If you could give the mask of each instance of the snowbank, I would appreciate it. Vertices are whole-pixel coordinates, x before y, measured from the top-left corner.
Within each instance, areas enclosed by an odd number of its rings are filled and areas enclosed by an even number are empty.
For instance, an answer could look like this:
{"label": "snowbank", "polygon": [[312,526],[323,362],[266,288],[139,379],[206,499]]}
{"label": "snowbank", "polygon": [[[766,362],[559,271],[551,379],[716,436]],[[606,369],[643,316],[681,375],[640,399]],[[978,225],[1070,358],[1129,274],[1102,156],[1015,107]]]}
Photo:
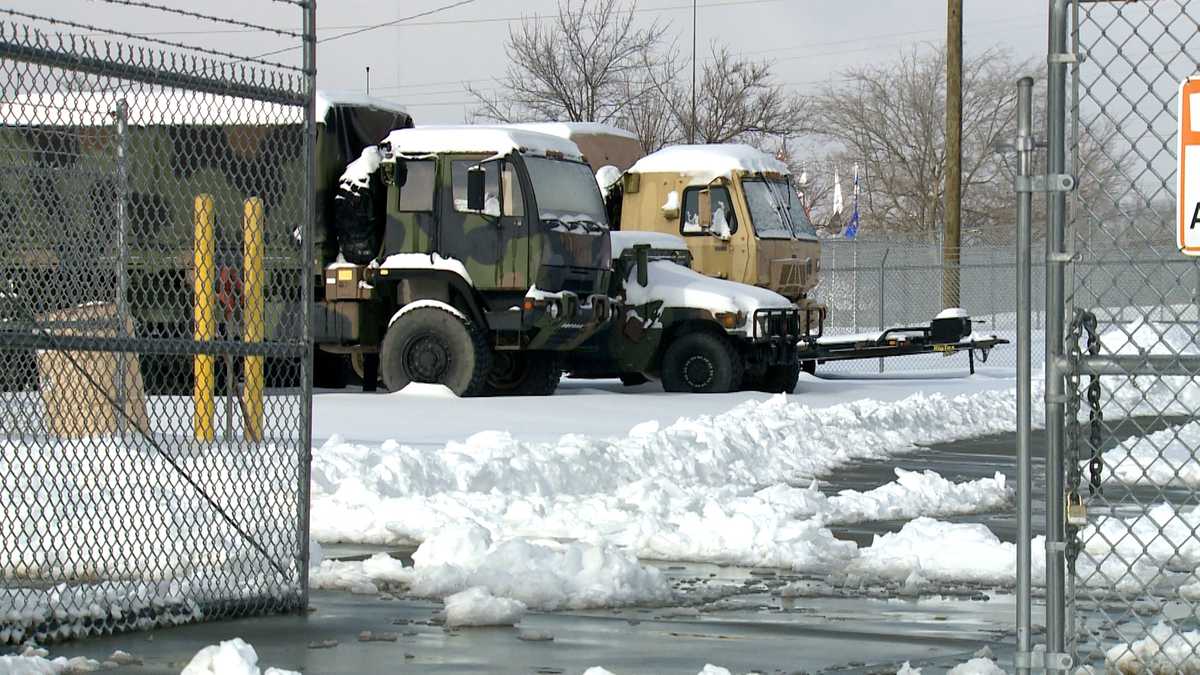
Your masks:
{"label": "snowbank", "polygon": [[[668,582],[657,569],[643,566],[630,554],[612,547],[573,543],[537,542],[519,538],[494,542],[487,530],[473,523],[446,527],[423,543],[413,555],[414,567],[404,567],[402,563],[381,553],[361,562],[324,561],[310,573],[310,584],[316,588],[334,588],[363,593],[377,593],[380,585],[402,587],[406,593],[422,597],[447,598],[475,588],[476,594],[460,598],[467,616],[471,607],[485,607],[479,593],[518,601],[524,606],[545,610],[663,603],[673,598]],[[516,606],[504,604],[511,611]]]}
{"label": "snowbank", "polygon": [[[258,656],[253,646],[238,638],[201,648],[179,675],[259,675],[263,673],[258,666]],[[263,675],[300,675],[300,672],[273,668],[268,668]]]}
{"label": "snowbank", "polygon": [[95,660],[83,657],[65,658],[67,657],[48,658],[48,652],[44,649],[28,646],[19,654],[0,656],[0,675],[58,675],[64,673],[79,673],[97,671],[102,669],[102,664]]}
{"label": "snowbank", "polygon": [[876,535],[871,546],[861,551],[860,557],[850,563],[846,570],[848,577],[869,580],[881,579],[906,582],[910,585],[921,585],[926,581],[939,583],[960,582],[991,585],[1010,585],[1015,583],[1016,546],[1000,540],[983,524],[949,523],[922,517],[905,524],[899,532]]}
{"label": "snowbank", "polygon": [[1105,657],[1107,670],[1125,675],[1192,673],[1200,672],[1200,631],[1178,632],[1171,624],[1160,622],[1152,628],[1147,636],[1130,644],[1118,645],[1107,650]]}
{"label": "snowbank", "polygon": [[[728,669],[710,664],[706,664],[696,675],[732,675]],[[617,675],[612,672],[602,667],[594,666],[584,671],[583,675]]]}
{"label": "snowbank", "polygon": [[[1200,408],[1200,385],[1195,378],[1180,376],[1122,378],[1105,376],[1101,378],[1107,416],[1131,416],[1135,414],[1177,413],[1190,415]],[[1200,344],[1191,325],[1153,322],[1142,319],[1108,328],[1101,336],[1101,353],[1117,355],[1153,355],[1160,356],[1200,354]]]}
{"label": "snowbank", "polygon": [[691,184],[707,184],[720,177],[729,177],[736,172],[771,172],[786,175],[790,173],[786,165],[770,155],[744,144],[698,144],[666,147],[639,160],[629,169],[629,173],[674,173],[688,176]]}

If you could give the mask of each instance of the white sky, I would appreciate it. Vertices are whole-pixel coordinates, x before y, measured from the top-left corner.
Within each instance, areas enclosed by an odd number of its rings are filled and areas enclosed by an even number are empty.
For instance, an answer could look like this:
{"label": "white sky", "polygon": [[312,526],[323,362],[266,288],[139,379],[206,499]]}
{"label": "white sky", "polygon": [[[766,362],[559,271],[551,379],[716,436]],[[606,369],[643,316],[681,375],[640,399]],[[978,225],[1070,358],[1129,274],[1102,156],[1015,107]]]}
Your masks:
{"label": "white sky", "polygon": [[[471,100],[462,87],[466,81],[486,89],[509,65],[503,48],[510,24],[524,16],[556,14],[558,0],[474,0],[470,3],[392,26],[321,43],[318,55],[318,86],[325,89],[364,90],[366,66],[371,66],[372,94],[406,105],[418,124],[461,122]],[[701,59],[710,41],[719,39],[741,53],[774,60],[777,79],[798,91],[811,91],[849,66],[892,59],[913,44],[939,44],[945,39],[945,0],[698,0],[697,32]],[[127,5],[128,0],[9,0],[0,9],[0,21],[23,18],[3,15],[4,9],[47,15],[84,24],[126,30],[250,56],[295,44],[291,38],[252,32],[217,23]],[[1046,0],[965,0],[965,39],[968,52],[999,45],[1010,49],[1019,57],[1035,57],[1046,52]],[[322,39],[369,25],[428,12],[463,0],[318,0],[318,32]],[[153,0],[170,7],[297,29],[301,10],[280,0]],[[673,36],[690,51],[692,21],[691,0],[640,0],[637,4],[639,22],[670,21]],[[269,57],[296,62],[297,50]],[[57,26],[57,30],[85,32],[82,28]]]}

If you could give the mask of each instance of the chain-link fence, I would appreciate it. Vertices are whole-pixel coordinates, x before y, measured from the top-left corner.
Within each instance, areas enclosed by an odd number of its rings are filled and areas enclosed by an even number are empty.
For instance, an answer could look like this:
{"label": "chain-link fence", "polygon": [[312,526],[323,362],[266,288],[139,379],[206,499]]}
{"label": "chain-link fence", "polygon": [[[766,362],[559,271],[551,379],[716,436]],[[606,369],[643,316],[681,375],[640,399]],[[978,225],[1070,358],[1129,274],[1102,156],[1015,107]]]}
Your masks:
{"label": "chain-link fence", "polygon": [[[924,325],[944,307],[942,245],[861,240],[823,240],[822,245],[822,277],[814,296],[830,308],[826,331],[831,334],[856,334],[877,331],[887,327]],[[1146,281],[1121,293],[1105,293],[1093,307],[1120,322],[1138,316],[1152,307],[1162,318],[1193,304],[1200,295],[1200,272],[1192,262],[1177,255],[1174,248],[1144,242],[1139,245],[1126,244],[1076,264],[1077,270],[1085,270],[1095,286],[1118,288],[1125,286],[1126,275]],[[993,334],[1012,340],[1016,334],[1016,246],[977,245],[962,248],[958,270],[960,305],[974,317],[976,333]],[[945,356],[932,354],[889,359],[832,363],[822,367],[823,371],[856,373],[946,370],[966,373],[968,366],[966,353]],[[1033,358],[1039,370],[1044,359],[1041,347],[1045,323],[1045,261],[1038,260],[1033,263],[1033,328],[1037,341]],[[1015,350],[1010,346],[993,350],[985,366],[1012,370],[1015,365]],[[1035,242],[1034,250],[1044,250],[1044,242]]]}
{"label": "chain-link fence", "polygon": [[[253,2],[237,20],[154,2],[103,0],[98,3],[54,3],[54,19],[40,15],[35,2],[15,2],[0,12],[0,356],[0,644],[50,640],[236,615],[301,609],[306,600],[310,372],[307,256],[313,149],[313,9],[306,2]],[[282,48],[278,58],[253,55],[272,43]],[[194,35],[194,44],[175,42],[159,35]],[[93,25],[99,3],[109,28]]]}
{"label": "chain-link fence", "polygon": [[1059,670],[1066,662],[1124,673],[1200,673],[1200,462],[1199,392],[1195,377],[1200,371],[1200,315],[1196,314],[1200,266],[1173,248],[1156,245],[1176,232],[1177,131],[1180,82],[1200,71],[1200,39],[1195,8],[1184,0],[1128,3],[1051,0],[1047,185],[1062,184],[1057,175],[1075,175],[1079,185],[1070,195],[1058,189],[1050,191],[1047,340],[1047,546],[1046,550],[1047,664]]}

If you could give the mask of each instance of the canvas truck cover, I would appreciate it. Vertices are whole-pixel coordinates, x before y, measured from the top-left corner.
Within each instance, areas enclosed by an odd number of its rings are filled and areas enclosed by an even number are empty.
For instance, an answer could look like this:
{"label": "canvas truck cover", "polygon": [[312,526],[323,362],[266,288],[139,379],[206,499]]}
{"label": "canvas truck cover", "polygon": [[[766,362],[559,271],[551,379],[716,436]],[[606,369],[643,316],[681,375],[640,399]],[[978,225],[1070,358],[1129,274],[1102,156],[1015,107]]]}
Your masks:
{"label": "canvas truck cover", "polygon": [[[272,219],[272,208],[285,201],[302,198],[306,187],[302,138],[304,116],[302,108],[202,93],[166,91],[121,92],[101,91],[87,94],[50,92],[8,98],[0,103],[0,260],[5,268],[34,267],[65,273],[88,266],[79,259],[105,252],[79,250],[76,241],[115,240],[119,144],[114,113],[121,99],[127,104],[128,135],[124,140],[127,159],[130,270],[164,271],[184,269],[190,256],[194,197],[202,193],[214,196],[219,247],[239,248],[243,200],[254,195],[263,199],[266,213],[268,247],[279,246],[280,237],[298,242],[299,223]],[[411,117],[393,104],[359,96],[318,92],[316,104],[318,119],[314,184],[318,198],[314,251],[321,258],[337,245],[329,238],[332,196],[342,169],[367,145],[379,142],[393,129],[412,126]],[[97,238],[95,228],[113,229],[113,236]],[[166,287],[186,303],[185,293]]]}

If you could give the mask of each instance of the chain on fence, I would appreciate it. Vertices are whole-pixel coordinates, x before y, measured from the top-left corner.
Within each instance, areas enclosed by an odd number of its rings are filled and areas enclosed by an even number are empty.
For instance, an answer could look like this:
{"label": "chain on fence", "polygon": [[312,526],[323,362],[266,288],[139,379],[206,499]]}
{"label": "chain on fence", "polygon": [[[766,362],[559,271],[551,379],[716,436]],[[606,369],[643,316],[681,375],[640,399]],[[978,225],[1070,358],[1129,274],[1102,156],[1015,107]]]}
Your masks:
{"label": "chain on fence", "polygon": [[[254,613],[297,610],[306,602],[308,413],[310,405],[305,234],[311,221],[312,91],[312,17],[302,3],[262,3],[253,14],[273,18],[263,26],[147,2],[103,0],[112,29],[69,18],[73,3],[56,4],[54,19],[18,7],[0,11],[0,399],[0,644],[50,640]],[[170,27],[161,34],[234,34],[219,45],[189,45],[149,36],[130,26]],[[250,51],[274,44],[290,49],[285,60],[258,59]]]}
{"label": "chain on fence", "polygon": [[1069,64],[1070,75],[1062,92],[1066,124],[1066,168],[1080,183],[1066,204],[1064,300],[1058,310],[1066,321],[1062,366],[1054,371],[1064,377],[1066,402],[1062,433],[1064,491],[1065,515],[1066,583],[1048,582],[1064,595],[1065,648],[1077,664],[1124,673],[1200,673],[1200,463],[1196,452],[1200,445],[1200,393],[1195,380],[1200,329],[1197,303],[1200,266],[1169,244],[1176,229],[1177,97],[1181,81],[1200,72],[1200,44],[1195,7],[1184,0],[1128,3],[1055,0],[1064,9],[1062,32],[1073,36],[1062,56],[1051,54],[1051,63]]}

